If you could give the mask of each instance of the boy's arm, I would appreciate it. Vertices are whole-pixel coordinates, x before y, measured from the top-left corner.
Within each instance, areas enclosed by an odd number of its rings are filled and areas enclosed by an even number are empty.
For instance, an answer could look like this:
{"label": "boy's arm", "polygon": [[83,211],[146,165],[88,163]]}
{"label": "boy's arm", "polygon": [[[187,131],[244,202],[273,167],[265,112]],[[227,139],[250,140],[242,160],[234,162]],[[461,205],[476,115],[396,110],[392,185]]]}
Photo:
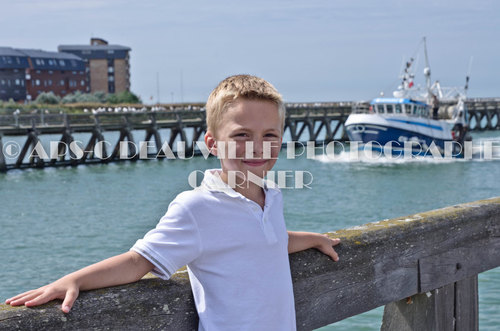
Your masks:
{"label": "boy's arm", "polygon": [[334,261],[338,261],[339,259],[338,255],[332,247],[340,244],[340,239],[331,239],[327,236],[322,234],[317,233],[305,232],[300,232],[288,231],[289,240],[288,243],[288,252],[289,254],[304,250],[311,248],[315,248],[327,255],[331,257]]}
{"label": "boy's arm", "polygon": [[62,308],[63,312],[68,313],[79,294],[79,290],[88,290],[131,283],[140,279],[155,267],[145,258],[136,252],[130,251],[123,254],[115,256],[84,268],[67,275],[52,283],[35,290],[28,291],[6,300],[6,304],[9,304],[13,306],[24,305],[28,307],[40,305],[52,300],[57,299],[63,300]]}

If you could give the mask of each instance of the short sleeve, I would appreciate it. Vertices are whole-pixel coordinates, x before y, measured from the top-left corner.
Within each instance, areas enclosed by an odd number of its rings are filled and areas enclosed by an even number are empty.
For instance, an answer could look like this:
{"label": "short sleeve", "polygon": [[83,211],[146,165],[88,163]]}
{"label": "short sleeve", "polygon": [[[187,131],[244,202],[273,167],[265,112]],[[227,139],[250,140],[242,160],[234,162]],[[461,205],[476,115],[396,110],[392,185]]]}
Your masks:
{"label": "short sleeve", "polygon": [[131,249],[138,253],[151,262],[154,266],[152,273],[163,279],[169,279],[175,271],[189,263],[198,257],[201,252],[201,246],[200,237],[197,225],[191,213],[178,202],[174,200],[169,206],[167,212],[160,220],[155,229],[148,232],[143,239],[139,239]]}

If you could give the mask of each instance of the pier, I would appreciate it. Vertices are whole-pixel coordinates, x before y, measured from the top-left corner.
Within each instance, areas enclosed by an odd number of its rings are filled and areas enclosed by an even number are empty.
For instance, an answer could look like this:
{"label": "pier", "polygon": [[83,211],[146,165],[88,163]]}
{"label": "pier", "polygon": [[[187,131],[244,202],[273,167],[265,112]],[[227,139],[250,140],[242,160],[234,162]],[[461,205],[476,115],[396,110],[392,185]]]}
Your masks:
{"label": "pier", "polygon": [[[312,330],[385,305],[381,329],[385,331],[426,330],[478,330],[478,273],[500,266],[500,197],[498,197],[358,226],[353,228],[329,232],[328,236],[341,238],[342,242],[337,248],[341,261],[334,263],[326,256],[313,249],[289,255],[294,289],[298,330]],[[69,329],[73,330],[106,329],[196,330],[198,321],[187,273],[181,269],[168,282],[149,276],[136,283],[81,293],[70,314],[61,313],[60,302],[52,302],[36,308],[0,306],[0,329],[13,330]]]}
{"label": "pier", "polygon": [[[13,169],[39,168],[65,166],[76,166],[80,164],[103,163],[129,160],[136,161],[143,155],[148,159],[163,159],[180,152],[175,149],[176,142],[182,142],[184,147],[183,155],[201,154],[195,143],[202,140],[206,129],[205,112],[201,105],[190,105],[164,111],[130,112],[113,113],[107,112],[92,114],[56,114],[0,115],[0,173]],[[284,136],[293,141],[305,142],[310,141],[327,143],[334,140],[342,141],[347,139],[344,128],[345,121],[354,108],[367,109],[368,103],[338,102],[334,103],[303,103],[287,104]],[[470,130],[500,130],[500,99],[468,99],[467,104],[471,121]],[[49,134],[58,135],[54,152],[43,156],[39,147],[40,137]],[[13,146],[5,143],[10,136],[26,136],[23,144]],[[104,140],[104,132],[119,131],[119,137],[115,143]],[[77,144],[74,137],[76,133],[90,133],[88,141]],[[453,105],[443,104],[440,109],[447,113]],[[140,151],[139,141],[145,142],[146,148]],[[162,139],[161,131],[166,135],[167,139]]]}

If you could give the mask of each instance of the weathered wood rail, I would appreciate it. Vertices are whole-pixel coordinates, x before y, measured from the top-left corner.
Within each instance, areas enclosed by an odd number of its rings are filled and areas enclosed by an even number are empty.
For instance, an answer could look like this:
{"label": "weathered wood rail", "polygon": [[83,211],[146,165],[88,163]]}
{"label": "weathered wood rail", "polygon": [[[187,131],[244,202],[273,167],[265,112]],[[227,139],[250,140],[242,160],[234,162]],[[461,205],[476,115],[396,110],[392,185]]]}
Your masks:
{"label": "weathered wood rail", "polygon": [[[336,263],[313,249],[290,255],[297,316],[298,330],[311,330],[386,304],[381,330],[440,330],[478,330],[478,307],[477,274],[500,265],[500,197],[383,221],[329,233],[333,237],[340,237],[343,241],[337,248],[341,260]],[[81,293],[71,312],[66,315],[60,311],[60,304],[53,302],[38,308],[13,307],[0,305],[0,329],[13,330],[70,329],[75,330],[93,329],[98,330],[110,329],[131,330],[143,329],[158,330],[197,330],[197,317],[186,272],[178,272],[171,280],[147,279],[128,285]]]}

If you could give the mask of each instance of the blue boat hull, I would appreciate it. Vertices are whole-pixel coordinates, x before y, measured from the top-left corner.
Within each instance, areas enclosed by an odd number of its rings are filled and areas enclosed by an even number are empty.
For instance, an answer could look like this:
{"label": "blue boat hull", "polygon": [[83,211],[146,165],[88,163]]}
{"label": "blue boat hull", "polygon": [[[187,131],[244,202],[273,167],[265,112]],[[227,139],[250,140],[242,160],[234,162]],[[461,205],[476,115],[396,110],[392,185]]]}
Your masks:
{"label": "blue boat hull", "polygon": [[444,149],[445,140],[424,135],[420,133],[403,130],[398,128],[373,126],[369,125],[357,125],[347,126],[346,130],[349,137],[350,141],[358,141],[364,144],[371,142],[374,144],[384,146],[392,141],[392,146],[397,146],[404,147],[404,141],[411,141],[415,142],[415,147],[421,146],[424,147],[429,147],[433,143],[440,149]]}

